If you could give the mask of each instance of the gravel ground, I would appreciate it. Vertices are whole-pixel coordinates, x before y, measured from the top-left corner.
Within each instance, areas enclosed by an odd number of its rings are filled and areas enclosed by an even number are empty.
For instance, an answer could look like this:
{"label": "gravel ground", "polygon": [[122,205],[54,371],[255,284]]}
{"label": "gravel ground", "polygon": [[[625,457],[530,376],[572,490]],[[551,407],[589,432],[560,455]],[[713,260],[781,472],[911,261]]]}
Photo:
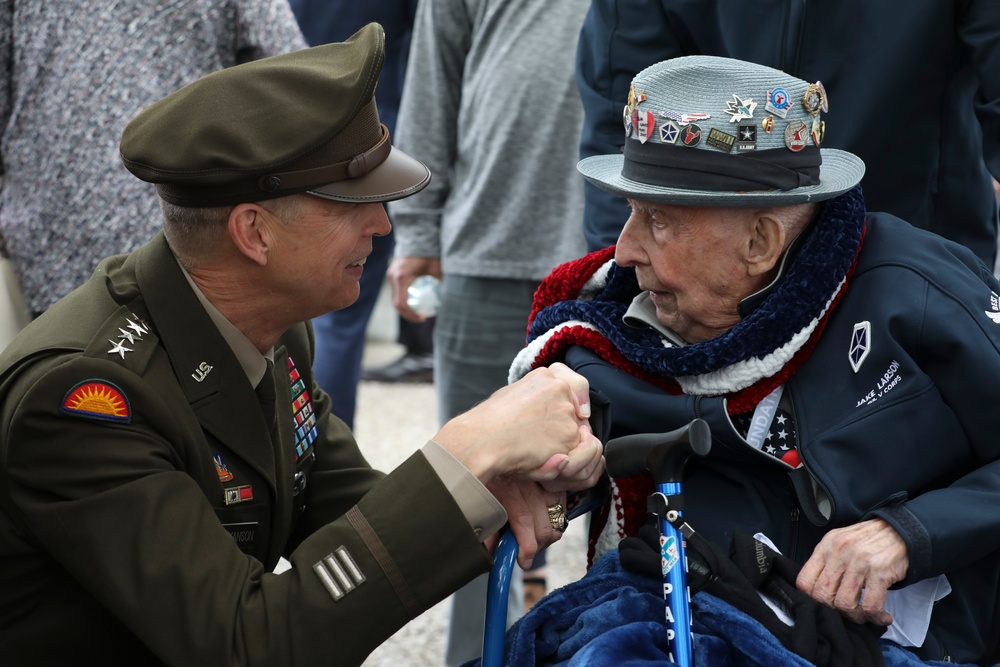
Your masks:
{"label": "gravel ground", "polygon": [[[362,450],[373,467],[388,471],[398,465],[437,431],[436,404],[433,385],[427,384],[390,384],[362,382],[359,389],[358,408],[355,421],[355,433]],[[451,600],[446,599],[398,631],[392,638],[371,654],[363,667],[432,666],[444,665],[443,656]],[[583,521],[572,522],[563,538],[549,549],[547,573],[550,590],[577,580],[585,573],[585,530]],[[401,353],[401,348],[393,343],[370,341],[366,349],[365,365],[376,366],[391,360]]]}

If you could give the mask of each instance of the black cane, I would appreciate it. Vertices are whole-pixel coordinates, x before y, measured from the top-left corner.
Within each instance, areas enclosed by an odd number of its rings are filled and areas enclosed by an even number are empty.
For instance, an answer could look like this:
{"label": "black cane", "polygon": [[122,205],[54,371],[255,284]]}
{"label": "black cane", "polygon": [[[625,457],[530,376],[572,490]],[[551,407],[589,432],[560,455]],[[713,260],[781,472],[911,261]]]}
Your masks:
{"label": "black cane", "polygon": [[687,584],[687,563],[685,551],[685,539],[693,532],[680,516],[683,508],[682,483],[683,468],[692,453],[702,456],[707,455],[711,447],[711,434],[707,421],[696,419],[685,426],[667,433],[651,434],[637,434],[613,439],[606,444],[605,453],[607,472],[614,478],[628,477],[645,470],[651,473],[657,490],[648,500],[648,509],[659,517],[661,560],[669,652],[668,657],[680,667],[693,667],[693,640],[689,590]]}

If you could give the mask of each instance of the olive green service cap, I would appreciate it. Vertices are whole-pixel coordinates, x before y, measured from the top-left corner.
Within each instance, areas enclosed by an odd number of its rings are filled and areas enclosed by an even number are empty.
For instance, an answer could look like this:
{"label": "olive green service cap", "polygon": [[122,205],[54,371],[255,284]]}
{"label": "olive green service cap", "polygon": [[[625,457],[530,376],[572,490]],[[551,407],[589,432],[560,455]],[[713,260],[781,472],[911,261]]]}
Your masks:
{"label": "olive green service cap", "polygon": [[431,177],[425,165],[391,146],[388,130],[379,120],[373,93],[384,61],[384,30],[373,22],[344,42],[329,44],[242,64],[207,75],[146,108],[125,127],[120,148],[123,164],[139,179],[155,184],[162,199],[182,207],[208,207],[232,205],[304,193],[345,202],[385,202],[405,197],[424,189]]}

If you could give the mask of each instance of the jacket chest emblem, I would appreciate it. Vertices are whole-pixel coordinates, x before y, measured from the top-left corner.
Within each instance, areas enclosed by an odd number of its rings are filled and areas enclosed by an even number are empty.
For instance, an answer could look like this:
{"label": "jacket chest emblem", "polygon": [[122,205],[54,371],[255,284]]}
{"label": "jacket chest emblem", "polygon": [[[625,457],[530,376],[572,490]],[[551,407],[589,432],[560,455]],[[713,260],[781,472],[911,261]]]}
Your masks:
{"label": "jacket chest emblem", "polygon": [[1000,297],[995,293],[991,293],[991,310],[986,310],[985,313],[994,323],[1000,324]]}
{"label": "jacket chest emblem", "polygon": [[855,324],[854,327],[848,355],[851,366],[856,374],[859,371],[863,363],[869,354],[871,345],[871,326],[869,321],[864,321]]}

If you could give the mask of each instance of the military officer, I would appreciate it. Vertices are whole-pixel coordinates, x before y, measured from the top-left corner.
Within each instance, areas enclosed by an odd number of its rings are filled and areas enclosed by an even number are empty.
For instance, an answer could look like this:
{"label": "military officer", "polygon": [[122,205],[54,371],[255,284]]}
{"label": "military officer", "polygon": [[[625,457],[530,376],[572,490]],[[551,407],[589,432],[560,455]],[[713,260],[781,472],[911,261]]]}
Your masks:
{"label": "military officer", "polygon": [[[312,381],[309,318],[353,302],[372,237],[390,231],[381,203],[418,192],[431,177],[424,165],[393,148],[377,113],[373,94],[383,58],[383,30],[373,23],[346,41],[242,65],[207,76],[144,110],[126,127],[121,144],[122,162],[136,177],[155,184],[165,213],[163,231],[133,254],[105,259],[92,279],[32,323],[0,358],[0,660],[6,665],[64,664],[92,656],[107,665],[356,664],[401,626],[492,565],[484,542],[509,518],[522,546],[521,563],[559,536],[566,493],[591,487],[603,470],[601,447],[588,426],[587,382],[564,366],[540,370],[445,425],[431,440],[388,476],[370,469],[347,427],[331,415],[329,399]],[[283,555],[292,567],[281,575],[270,572]]]}

